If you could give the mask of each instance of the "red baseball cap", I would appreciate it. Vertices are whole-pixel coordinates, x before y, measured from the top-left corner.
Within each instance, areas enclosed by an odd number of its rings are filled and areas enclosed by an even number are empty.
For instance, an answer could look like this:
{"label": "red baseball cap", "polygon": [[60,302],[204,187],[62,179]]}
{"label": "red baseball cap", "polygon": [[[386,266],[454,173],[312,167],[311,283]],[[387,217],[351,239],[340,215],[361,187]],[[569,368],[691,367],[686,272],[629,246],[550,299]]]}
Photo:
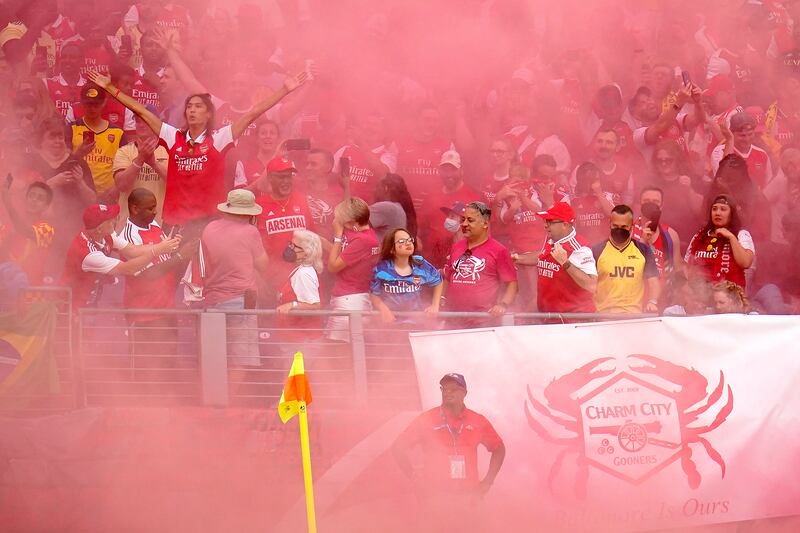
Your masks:
{"label": "red baseball cap", "polygon": [[574,222],[575,217],[575,213],[572,207],[567,202],[557,202],[548,210],[536,213],[537,215],[545,220],[560,220],[569,223]]}
{"label": "red baseball cap", "polygon": [[710,79],[708,88],[703,92],[703,96],[708,96],[712,97],[721,92],[729,92],[734,90],[735,86],[731,78],[725,74],[717,74]]}
{"label": "red baseball cap", "polygon": [[266,168],[267,173],[280,172],[290,170],[293,172],[298,172],[294,165],[292,161],[288,158],[284,156],[278,156],[269,161]]}
{"label": "red baseball cap", "polygon": [[85,209],[83,215],[83,220],[85,228],[90,230],[95,228],[107,221],[116,218],[120,212],[120,206],[117,204],[110,205],[100,204],[92,204]]}

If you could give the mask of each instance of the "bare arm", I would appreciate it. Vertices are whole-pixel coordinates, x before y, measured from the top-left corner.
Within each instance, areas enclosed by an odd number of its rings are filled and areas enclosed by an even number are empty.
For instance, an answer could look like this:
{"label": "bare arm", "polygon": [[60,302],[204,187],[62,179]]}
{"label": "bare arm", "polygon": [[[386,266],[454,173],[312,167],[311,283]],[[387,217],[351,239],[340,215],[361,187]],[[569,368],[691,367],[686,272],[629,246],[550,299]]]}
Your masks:
{"label": "bare arm", "polygon": [[672,239],[673,245],[673,266],[674,270],[679,272],[684,270],[684,265],[683,258],[680,252],[681,248],[681,242],[680,237],[677,232],[670,227],[668,231]]}
{"label": "bare arm", "polygon": [[275,105],[290,93],[298,88],[305,82],[307,75],[304,71],[294,76],[286,79],[283,86],[268,97],[255,105],[232,124],[232,129],[233,137],[238,138],[246,130],[248,126],[269,109]]}
{"label": "bare arm", "polygon": [[565,270],[573,281],[582,288],[592,293],[595,293],[597,286],[597,276],[590,275],[585,272],[571,263],[567,262],[561,268],[567,264],[571,265]]}
{"label": "bare arm", "polygon": [[689,101],[692,97],[691,87],[684,86],[678,93],[677,97],[676,104],[672,106],[661,114],[654,124],[647,128],[645,132],[645,141],[648,145],[652,145],[656,143],[661,135],[667,131],[675,121],[678,114],[683,105]]}
{"label": "bare arm", "polygon": [[504,444],[501,444],[497,449],[492,452],[486,476],[479,482],[484,493],[493,483],[504,461],[506,450]]}
{"label": "bare arm", "polygon": [[160,135],[162,123],[161,119],[147,109],[138,101],[132,97],[122,92],[112,84],[109,77],[95,71],[91,71],[86,74],[90,81],[102,88],[126,107],[132,111],[144,120],[148,126],[157,136]]}

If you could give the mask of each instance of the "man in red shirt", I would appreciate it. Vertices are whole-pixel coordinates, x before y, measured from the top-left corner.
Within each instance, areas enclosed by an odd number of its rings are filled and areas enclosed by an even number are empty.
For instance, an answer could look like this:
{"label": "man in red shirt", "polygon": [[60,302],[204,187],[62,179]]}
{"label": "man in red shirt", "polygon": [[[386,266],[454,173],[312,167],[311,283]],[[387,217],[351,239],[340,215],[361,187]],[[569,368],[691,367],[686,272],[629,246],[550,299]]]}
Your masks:
{"label": "man in red shirt", "polygon": [[773,179],[773,170],[769,156],[766,151],[753,144],[757,122],[755,118],[749,113],[742,111],[730,117],[730,132],[732,136],[726,138],[724,144],[721,144],[714,149],[711,156],[713,174],[717,173],[721,159],[730,153],[736,153],[746,161],[749,176],[758,186],[761,190]]}
{"label": "man in red shirt", "polygon": [[536,213],[543,220],[548,237],[540,254],[536,255],[532,253],[513,257],[518,264],[536,264],[538,271],[537,303],[539,312],[568,313],[592,313],[595,309],[592,297],[597,285],[597,270],[592,252],[586,241],[576,234],[574,224],[576,215],[570,205],[564,202],[559,202],[546,211]]}
{"label": "man in red shirt", "polygon": [[304,176],[304,191],[308,208],[311,216],[310,222],[310,229],[322,237],[329,240],[333,238],[332,220],[334,207],[343,200],[344,192],[338,177],[333,174],[334,159],[331,153],[321,149],[311,149],[307,155]]}
{"label": "man in red shirt", "polygon": [[676,230],[661,222],[663,203],[663,190],[657,187],[649,186],[642,189],[640,196],[640,216],[633,227],[633,238],[648,245],[653,253],[662,285],[662,292],[669,277],[673,272],[682,270],[683,260],[681,254],[681,240]]}
{"label": "man in red shirt", "polygon": [[[291,240],[294,229],[307,229],[312,219],[305,196],[294,188],[294,178],[297,171],[292,161],[284,156],[274,157],[266,166],[266,175],[259,180],[257,187],[260,191],[269,191],[258,196],[256,202],[263,209],[257,220],[257,226],[269,257],[277,258],[281,256]],[[270,266],[270,278],[280,285],[296,265],[282,261],[274,261]]]}
{"label": "man in red shirt", "polygon": [[[464,183],[461,156],[454,150],[450,150],[443,153],[440,159],[437,182],[439,188],[431,192],[423,202],[418,213],[418,219],[420,223],[420,232],[425,258],[438,269],[443,267],[447,256],[459,230],[461,212],[466,204],[473,201],[477,201],[480,197],[479,193]],[[454,211],[452,207],[459,203],[461,207]],[[455,216],[450,216],[451,212],[455,212]]]}
{"label": "man in red shirt", "polygon": [[[102,285],[115,275],[134,276],[158,256],[176,251],[180,242],[180,238],[167,239],[156,244],[132,245],[113,232],[120,209],[119,205],[93,204],[86,208],[83,215],[85,229],[76,236],[68,251],[60,284],[72,288],[72,303],[74,309],[96,305],[102,291]],[[127,261],[122,261],[110,256],[113,250],[117,250]]]}
{"label": "man in red shirt", "polygon": [[592,147],[593,156],[591,160],[600,170],[602,174],[602,182],[604,190],[611,193],[613,198],[613,205],[621,203],[629,203],[633,200],[634,191],[637,187],[636,178],[630,161],[618,156],[620,148],[620,139],[618,134],[614,129],[602,128],[596,133]]}
{"label": "man in red shirt", "polygon": [[387,173],[396,173],[397,163],[396,145],[387,143],[386,135],[385,119],[378,114],[373,113],[358,117],[358,123],[352,125],[349,129],[350,141],[334,153],[335,171],[340,171],[343,157],[347,159],[349,166],[349,175],[351,195],[363,199],[369,204],[374,203],[377,184]]}
{"label": "man in red shirt", "polygon": [[[447,373],[440,381],[442,404],[419,415],[396,440],[392,448],[393,454],[401,470],[409,479],[418,480],[416,489],[421,503],[425,508],[423,514],[426,520],[432,520],[431,531],[451,531],[457,522],[462,525],[455,530],[472,530],[471,515],[477,499],[487,493],[499,472],[505,457],[505,444],[485,416],[465,407],[464,400],[468,390],[463,374]],[[487,474],[481,480],[478,470],[478,445],[483,445],[491,454]],[[417,446],[423,448],[424,466],[421,472],[415,472],[408,454]]]}
{"label": "man in red shirt", "polygon": [[609,217],[614,205],[613,195],[605,189],[602,179],[602,172],[594,163],[585,162],[576,169],[576,181],[575,194],[570,202],[575,212],[575,227],[581,235],[591,243],[598,242],[605,239]]}
{"label": "man in red shirt", "polygon": [[[447,311],[487,312],[494,316],[502,316],[513,303],[517,293],[517,273],[508,249],[490,236],[489,229],[492,210],[483,202],[470,202],[465,208],[461,220],[461,231],[466,238],[453,244],[444,269],[445,286],[443,292],[447,298]],[[464,326],[474,326],[485,321],[466,320]]]}
{"label": "man in red shirt", "polygon": [[435,106],[429,104],[422,107],[419,114],[413,137],[403,142],[398,143],[397,172],[404,178],[412,198],[415,208],[419,209],[427,195],[437,190],[439,182],[437,178],[439,168],[438,163],[445,152],[455,149],[453,143],[439,136],[440,120],[440,113]]}
{"label": "man in red shirt", "polygon": [[[173,254],[162,254],[152,258],[151,262],[140,271],[126,281],[124,297],[124,307],[131,309],[173,309],[175,305],[175,295],[178,284],[180,270],[193,255],[196,242],[183,244],[179,251]],[[162,356],[175,354],[177,346],[177,316],[173,314],[154,314],[129,314],[127,318],[131,328],[133,349],[135,354],[161,356],[146,362],[137,357],[137,365],[144,363],[143,367],[162,366],[169,366],[170,361]],[[155,220],[158,205],[156,197],[149,189],[137,188],[131,191],[127,200],[129,216],[120,234],[121,238],[130,244],[136,246],[160,244],[168,238]]]}
{"label": "man in red shirt", "polygon": [[80,89],[86,82],[79,69],[83,63],[83,53],[81,47],[76,43],[67,43],[62,49],[56,65],[59,74],[44,81],[51,99],[57,111],[63,118],[67,120],[68,111],[77,107],[80,102]]}

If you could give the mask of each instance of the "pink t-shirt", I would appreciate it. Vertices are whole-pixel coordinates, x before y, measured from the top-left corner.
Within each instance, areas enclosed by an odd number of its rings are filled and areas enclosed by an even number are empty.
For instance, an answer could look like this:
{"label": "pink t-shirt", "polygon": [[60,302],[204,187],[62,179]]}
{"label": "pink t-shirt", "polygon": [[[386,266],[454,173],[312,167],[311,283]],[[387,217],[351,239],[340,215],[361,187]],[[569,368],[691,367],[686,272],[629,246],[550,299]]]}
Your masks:
{"label": "pink t-shirt", "polygon": [[254,265],[256,259],[266,254],[257,228],[253,225],[226,219],[211,221],[203,231],[202,238],[206,268],[206,278],[204,284],[205,304],[212,305],[242,296],[246,290],[256,287],[256,271]]}
{"label": "pink t-shirt", "polygon": [[345,262],[346,267],[337,273],[331,296],[335,297],[369,292],[373,270],[379,258],[380,243],[374,230],[371,228],[367,230],[356,232],[345,230],[343,234],[343,248],[340,258]]}
{"label": "pink t-shirt", "polygon": [[448,282],[447,295],[447,311],[477,312],[487,312],[497,301],[502,284],[517,280],[516,269],[507,248],[493,238],[490,238],[485,242],[467,251],[467,240],[457,241],[452,247],[445,266],[445,278]]}

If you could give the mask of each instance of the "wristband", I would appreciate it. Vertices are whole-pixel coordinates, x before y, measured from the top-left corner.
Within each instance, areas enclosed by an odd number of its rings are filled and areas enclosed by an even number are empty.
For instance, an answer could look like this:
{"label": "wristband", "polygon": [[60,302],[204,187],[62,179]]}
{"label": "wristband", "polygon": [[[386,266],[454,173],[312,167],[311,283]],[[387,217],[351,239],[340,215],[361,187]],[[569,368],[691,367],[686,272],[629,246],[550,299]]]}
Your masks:
{"label": "wristband", "polygon": [[120,89],[118,88],[117,88],[115,93],[114,93],[113,97],[116,99],[120,93]]}
{"label": "wristband", "polygon": [[565,262],[565,263],[561,265],[564,271],[568,270],[571,266],[571,263],[568,261]]}
{"label": "wristband", "polygon": [[672,103],[672,108],[677,111],[680,111],[681,107],[681,106],[678,105],[674,103],[673,105]]}
{"label": "wristband", "polygon": [[333,243],[335,244],[339,244],[343,243],[343,239],[340,237],[334,237],[333,239]]}

